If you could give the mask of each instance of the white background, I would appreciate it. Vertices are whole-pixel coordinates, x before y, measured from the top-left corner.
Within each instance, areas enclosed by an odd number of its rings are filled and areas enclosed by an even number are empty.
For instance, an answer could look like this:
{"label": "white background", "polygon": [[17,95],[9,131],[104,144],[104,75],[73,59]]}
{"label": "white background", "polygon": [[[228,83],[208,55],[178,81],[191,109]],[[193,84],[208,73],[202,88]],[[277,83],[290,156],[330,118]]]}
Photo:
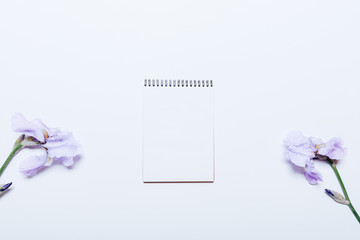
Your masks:
{"label": "white background", "polygon": [[[1,239],[264,239],[272,238],[281,239],[356,239],[360,237],[359,225],[347,207],[337,204],[324,194],[324,187],[341,191],[329,166],[321,162],[314,163],[324,176],[324,182],[316,186],[309,185],[302,174],[295,171],[283,158],[283,139],[286,133],[294,129],[302,130],[306,135],[320,137],[326,140],[335,136],[343,137],[349,155],[338,167],[355,207],[360,211],[360,113],[359,109],[360,19],[360,1],[301,0],[247,1],[78,1],[0,1],[0,159],[5,160],[18,134],[11,132],[10,119],[13,112],[22,112],[29,119],[40,118],[50,126],[72,131],[83,146],[83,156],[71,170],[57,164],[28,179],[17,172],[21,160],[35,151],[25,150],[16,156],[0,179],[1,183],[14,181],[13,188],[0,198],[0,225]],[[141,180],[141,89],[144,78],[173,79],[214,79],[216,90],[216,117],[215,121],[216,181],[212,184],[143,184]]]}

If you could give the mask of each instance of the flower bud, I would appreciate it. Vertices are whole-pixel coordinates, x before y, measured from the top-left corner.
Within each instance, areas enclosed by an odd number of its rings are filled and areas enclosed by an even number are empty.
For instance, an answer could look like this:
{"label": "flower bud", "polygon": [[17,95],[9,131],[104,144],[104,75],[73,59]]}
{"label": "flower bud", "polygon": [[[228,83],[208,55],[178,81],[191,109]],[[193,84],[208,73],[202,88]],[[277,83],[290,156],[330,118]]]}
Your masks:
{"label": "flower bud", "polygon": [[25,138],[25,134],[22,134],[16,141],[14,145],[15,146],[20,145],[18,144],[22,144],[21,143]]}
{"label": "flower bud", "polygon": [[30,136],[26,137],[21,143],[21,145],[26,146],[24,147],[29,147],[38,145],[42,144],[39,140],[34,137]]}
{"label": "flower bud", "polygon": [[327,189],[325,189],[327,195],[331,197],[332,199],[338,203],[346,205],[348,205],[350,202],[344,197],[339,193],[335,191]]}
{"label": "flower bud", "polygon": [[12,184],[12,182],[5,184],[0,184],[0,194],[1,194],[9,188]]}

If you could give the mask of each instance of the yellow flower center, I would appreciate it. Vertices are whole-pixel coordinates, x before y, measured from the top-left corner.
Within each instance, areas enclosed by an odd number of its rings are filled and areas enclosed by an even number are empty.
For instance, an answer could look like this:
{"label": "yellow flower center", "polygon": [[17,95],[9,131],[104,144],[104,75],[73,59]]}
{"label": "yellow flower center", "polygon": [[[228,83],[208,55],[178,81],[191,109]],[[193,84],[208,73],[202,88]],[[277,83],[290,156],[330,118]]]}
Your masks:
{"label": "yellow flower center", "polygon": [[46,138],[49,138],[49,135],[47,131],[45,130],[43,130],[44,134],[45,139]]}

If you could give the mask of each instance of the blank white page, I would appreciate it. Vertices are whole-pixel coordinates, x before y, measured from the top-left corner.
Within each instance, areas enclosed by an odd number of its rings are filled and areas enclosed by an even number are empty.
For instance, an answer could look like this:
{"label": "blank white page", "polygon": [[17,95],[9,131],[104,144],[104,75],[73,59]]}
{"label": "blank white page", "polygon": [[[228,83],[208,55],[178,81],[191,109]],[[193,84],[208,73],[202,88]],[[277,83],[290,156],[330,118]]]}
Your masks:
{"label": "blank white page", "polygon": [[212,81],[154,81],[146,80],[143,90],[143,182],[214,182],[214,177],[214,90]]}

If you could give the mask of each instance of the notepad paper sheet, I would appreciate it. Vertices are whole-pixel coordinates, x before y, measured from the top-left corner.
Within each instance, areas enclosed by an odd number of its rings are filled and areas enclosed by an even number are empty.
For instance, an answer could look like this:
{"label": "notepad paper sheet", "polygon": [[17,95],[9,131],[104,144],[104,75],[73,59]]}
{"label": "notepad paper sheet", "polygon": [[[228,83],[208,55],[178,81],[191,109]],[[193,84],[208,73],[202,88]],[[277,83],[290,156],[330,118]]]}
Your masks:
{"label": "notepad paper sheet", "polygon": [[143,86],[143,182],[214,182],[214,87],[188,86],[155,86]]}

